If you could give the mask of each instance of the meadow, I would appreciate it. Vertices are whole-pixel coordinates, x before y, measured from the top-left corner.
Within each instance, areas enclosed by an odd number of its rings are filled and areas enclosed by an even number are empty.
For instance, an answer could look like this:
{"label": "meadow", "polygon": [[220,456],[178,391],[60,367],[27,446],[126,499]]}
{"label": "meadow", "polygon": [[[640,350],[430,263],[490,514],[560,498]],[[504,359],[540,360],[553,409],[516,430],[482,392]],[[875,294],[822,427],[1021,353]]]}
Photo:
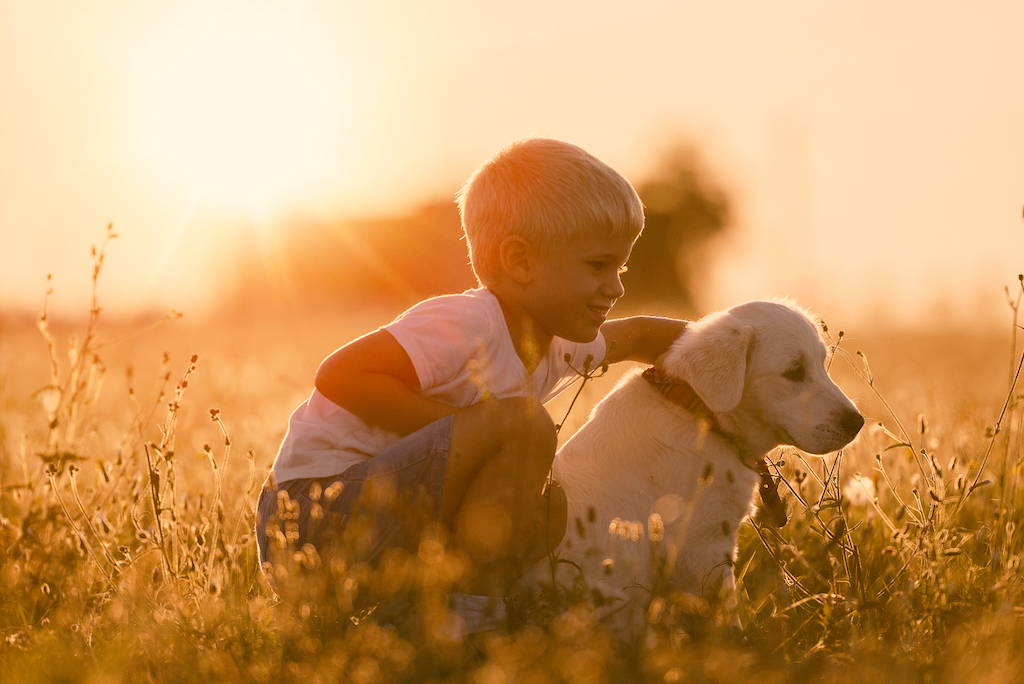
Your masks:
{"label": "meadow", "polygon": [[[454,639],[438,627],[445,620],[444,596],[465,565],[434,538],[425,539],[417,554],[393,554],[377,569],[339,562],[330,567],[331,582],[284,583],[280,600],[258,569],[252,531],[255,501],[293,408],[308,395],[317,364],[328,352],[397,313],[370,309],[317,315],[282,311],[264,316],[120,318],[97,302],[76,321],[8,315],[0,319],[0,674],[2,682],[471,682],[478,684],[569,682],[805,682],[813,681],[1018,682],[1024,673],[1021,564],[1024,542],[1021,471],[1024,410],[1019,372],[1023,337],[1017,334],[1023,280],[1007,289],[1007,325],[1000,329],[846,330],[828,320],[832,375],[869,419],[859,439],[843,452],[816,459],[786,448],[772,454],[792,518],[781,530],[753,519],[744,524],[736,564],[741,630],[732,628],[720,605],[653,586],[648,635],[639,643],[626,642],[612,629],[585,585],[510,606],[507,628],[478,639]],[[550,407],[566,438],[614,382],[616,370],[586,383],[570,412],[573,388]],[[380,596],[408,599],[416,618],[397,627],[370,610]],[[318,566],[316,554],[298,548],[293,571]],[[635,544],[657,544],[641,520]],[[103,248],[94,253],[94,284],[102,268]]]}

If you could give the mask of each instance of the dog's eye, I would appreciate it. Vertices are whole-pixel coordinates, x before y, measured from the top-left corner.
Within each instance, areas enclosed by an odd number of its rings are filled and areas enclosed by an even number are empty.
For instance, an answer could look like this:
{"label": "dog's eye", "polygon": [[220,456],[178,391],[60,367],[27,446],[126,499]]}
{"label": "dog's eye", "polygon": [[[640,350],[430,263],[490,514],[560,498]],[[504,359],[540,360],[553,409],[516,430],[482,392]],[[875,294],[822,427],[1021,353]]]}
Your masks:
{"label": "dog's eye", "polygon": [[797,365],[791,368],[782,375],[784,377],[793,382],[801,382],[805,379],[806,373],[805,367],[802,365]]}

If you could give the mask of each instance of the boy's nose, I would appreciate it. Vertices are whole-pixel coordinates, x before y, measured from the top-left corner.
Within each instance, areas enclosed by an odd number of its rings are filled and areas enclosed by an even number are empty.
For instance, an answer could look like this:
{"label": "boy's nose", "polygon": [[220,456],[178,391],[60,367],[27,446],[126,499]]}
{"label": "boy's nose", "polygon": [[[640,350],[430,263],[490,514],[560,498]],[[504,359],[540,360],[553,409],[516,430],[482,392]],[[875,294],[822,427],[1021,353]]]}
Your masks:
{"label": "boy's nose", "polygon": [[613,299],[618,299],[623,295],[625,291],[621,281],[621,275],[616,274],[605,281],[605,283],[602,289],[602,294]]}

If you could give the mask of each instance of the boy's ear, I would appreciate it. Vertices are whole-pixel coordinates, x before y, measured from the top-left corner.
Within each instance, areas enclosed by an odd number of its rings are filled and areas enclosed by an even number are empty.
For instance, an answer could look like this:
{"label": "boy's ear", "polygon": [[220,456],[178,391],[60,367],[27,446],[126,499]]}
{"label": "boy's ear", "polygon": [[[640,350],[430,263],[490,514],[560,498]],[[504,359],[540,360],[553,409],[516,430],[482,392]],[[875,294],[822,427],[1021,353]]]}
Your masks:
{"label": "boy's ear", "polygon": [[529,282],[533,278],[534,262],[534,248],[525,238],[515,235],[504,238],[499,247],[499,259],[503,270],[515,281],[521,284]]}

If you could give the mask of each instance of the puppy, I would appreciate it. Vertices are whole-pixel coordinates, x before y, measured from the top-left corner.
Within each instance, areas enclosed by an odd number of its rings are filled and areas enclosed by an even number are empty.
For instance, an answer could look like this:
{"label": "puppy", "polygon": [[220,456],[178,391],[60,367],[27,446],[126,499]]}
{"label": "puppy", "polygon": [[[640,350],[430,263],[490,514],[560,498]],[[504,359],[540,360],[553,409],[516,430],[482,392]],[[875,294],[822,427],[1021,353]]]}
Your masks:
{"label": "puppy", "polygon": [[[732,569],[740,523],[753,512],[755,496],[760,488],[767,512],[779,526],[785,522],[785,513],[765,464],[765,454],[778,445],[792,445],[811,454],[825,454],[846,446],[863,426],[863,417],[825,372],[826,350],[815,321],[794,305],[756,300],[691,323],[656,368],[627,375],[594,409],[586,424],[558,451],[553,466],[554,479],[563,486],[568,503],[568,529],[557,556],[578,566],[591,586],[626,600],[619,614],[620,625],[635,630],[642,622],[653,584],[667,581],[674,590],[710,598],[717,592],[730,603],[735,590]],[[559,563],[560,581],[569,579],[571,564]],[[652,559],[652,546],[661,550],[658,558]]]}

